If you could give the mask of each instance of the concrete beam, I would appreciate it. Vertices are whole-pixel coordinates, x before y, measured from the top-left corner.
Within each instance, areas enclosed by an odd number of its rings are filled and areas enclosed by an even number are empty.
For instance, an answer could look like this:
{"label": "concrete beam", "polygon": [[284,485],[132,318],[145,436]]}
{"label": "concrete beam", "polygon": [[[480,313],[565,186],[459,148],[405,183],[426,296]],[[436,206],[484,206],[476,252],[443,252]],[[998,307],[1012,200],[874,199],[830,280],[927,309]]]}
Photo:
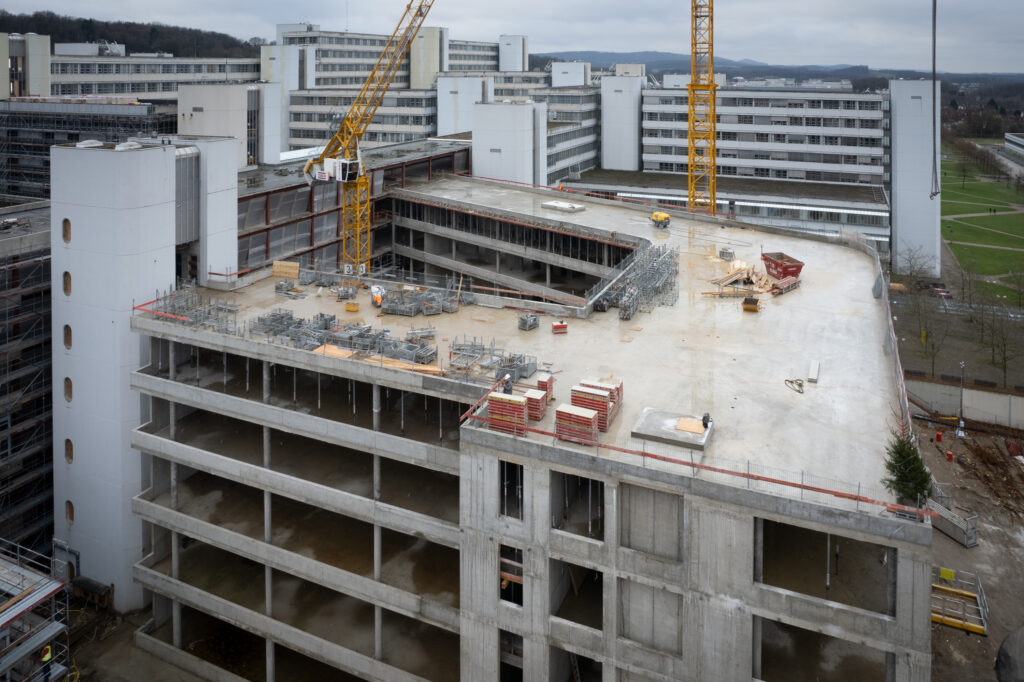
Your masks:
{"label": "concrete beam", "polygon": [[381,604],[393,611],[457,633],[459,629],[459,613],[457,609],[347,571],[200,520],[182,513],[174,511],[145,499],[145,493],[132,499],[132,512],[144,520],[200,540],[210,545],[286,573],[357,598],[372,604]]}
{"label": "concrete beam", "polygon": [[348,424],[176,382],[135,371],[131,376],[131,388],[142,393],[260,425],[271,424],[278,430],[359,451],[429,468],[451,474],[458,474],[459,455],[457,451],[359,427]]}
{"label": "concrete beam", "polygon": [[509,254],[527,259],[549,264],[602,278],[613,272],[612,268],[602,265],[556,254],[540,249],[525,246],[459,230],[439,226],[428,222],[397,216],[393,219],[397,225],[407,228],[465,243],[490,249],[498,253]]}
{"label": "concrete beam", "polygon": [[334,358],[286,345],[268,343],[260,337],[252,338],[232,335],[195,327],[189,327],[140,314],[131,318],[131,330],[147,335],[197,346],[217,352],[226,352],[260,361],[264,361],[347,379],[353,379],[369,384],[378,383],[386,387],[470,404],[476,402],[486,391],[478,385],[451,378],[425,375],[411,371],[386,368],[368,361]]}
{"label": "concrete beam", "polygon": [[134,578],[147,588],[175,599],[195,609],[247,631],[288,647],[311,658],[360,676],[404,682],[427,682],[425,679],[381,662],[251,610],[182,582],[174,580],[151,569],[135,565]]}
{"label": "concrete beam", "polygon": [[563,292],[540,285],[531,283],[513,276],[506,275],[481,267],[471,265],[443,256],[427,253],[417,249],[404,246],[396,245],[394,250],[396,254],[455,272],[486,281],[492,281],[501,286],[510,289],[563,302],[567,299],[571,302],[578,300],[578,305],[583,306],[586,302],[582,299]]}
{"label": "concrete beam", "polygon": [[402,508],[257,466],[143,432],[137,429],[132,432],[132,448],[211,474],[319,508],[334,512],[372,524],[376,523],[456,549],[460,548],[460,533],[457,525]]}
{"label": "concrete beam", "polygon": [[245,679],[189,653],[183,650],[176,648],[149,634],[153,621],[149,621],[133,633],[133,642],[135,646],[178,668],[209,682],[246,682]]}

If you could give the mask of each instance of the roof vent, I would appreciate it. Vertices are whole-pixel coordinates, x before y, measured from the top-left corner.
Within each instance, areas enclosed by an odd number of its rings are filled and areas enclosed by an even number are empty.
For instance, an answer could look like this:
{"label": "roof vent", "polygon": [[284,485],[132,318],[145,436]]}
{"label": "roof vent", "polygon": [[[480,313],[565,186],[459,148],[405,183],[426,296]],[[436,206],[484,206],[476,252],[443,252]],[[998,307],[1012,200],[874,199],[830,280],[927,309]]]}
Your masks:
{"label": "roof vent", "polygon": [[132,141],[117,144],[114,148],[115,151],[126,151],[133,150],[142,149],[142,145],[136,142]]}
{"label": "roof vent", "polygon": [[93,139],[78,142],[75,146],[78,148],[95,148],[103,146],[103,142]]}

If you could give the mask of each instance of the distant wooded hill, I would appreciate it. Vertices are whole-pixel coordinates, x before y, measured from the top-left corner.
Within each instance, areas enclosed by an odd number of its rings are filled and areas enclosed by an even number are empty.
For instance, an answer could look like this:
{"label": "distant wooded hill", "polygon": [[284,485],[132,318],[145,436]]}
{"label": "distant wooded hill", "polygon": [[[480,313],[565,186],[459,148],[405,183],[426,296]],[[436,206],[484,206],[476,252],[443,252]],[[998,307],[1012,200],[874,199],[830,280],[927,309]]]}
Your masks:
{"label": "distant wooded hill", "polygon": [[[852,81],[856,90],[885,87],[889,78],[915,79],[930,76],[930,72],[901,69],[874,69],[864,65],[772,65],[748,59],[732,60],[716,56],[715,61],[716,72],[725,73],[730,79],[740,77],[748,79],[770,77],[794,78],[799,81],[810,79],[834,80],[847,79]],[[587,61],[595,68],[608,68],[615,64],[640,63],[646,64],[648,74],[660,76],[666,73],[689,73],[689,54],[649,51],[633,52],[565,51],[531,55],[531,68],[541,69],[550,61]],[[1019,82],[1024,77],[1020,74],[945,73],[938,74],[944,82],[955,81],[968,81],[985,84],[996,83]]]}
{"label": "distant wooded hill", "polygon": [[259,56],[259,47],[226,34],[154,23],[110,22],[63,16],[46,11],[29,14],[13,14],[0,10],[0,32],[13,33],[36,33],[50,36],[51,44],[70,42],[94,42],[105,40],[125,45],[129,54],[136,52],[167,52],[179,57],[234,58]]}

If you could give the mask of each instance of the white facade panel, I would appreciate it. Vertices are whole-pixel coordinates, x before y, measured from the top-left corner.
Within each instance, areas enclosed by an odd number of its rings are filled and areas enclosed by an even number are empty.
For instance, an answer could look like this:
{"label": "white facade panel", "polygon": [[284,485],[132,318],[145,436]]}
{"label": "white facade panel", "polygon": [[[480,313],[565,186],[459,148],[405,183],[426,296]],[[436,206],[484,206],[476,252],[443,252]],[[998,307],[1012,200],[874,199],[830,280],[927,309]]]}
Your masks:
{"label": "white facade panel", "polygon": [[428,89],[432,88],[439,72],[447,71],[449,56],[449,48],[448,29],[440,27],[423,27],[419,31],[409,50],[410,89]]}
{"label": "white facade panel", "polygon": [[590,85],[590,64],[583,62],[555,62],[551,64],[551,87],[581,87]]}
{"label": "white facade panel", "polygon": [[[141,303],[175,284],[175,147],[166,145],[126,151],[56,147],[51,148],[52,203],[51,214],[52,267],[56,277],[53,292],[53,324],[73,327],[73,348],[53,351],[54,442],[72,441],[76,459],[54,467],[55,536],[81,552],[81,573],[115,587],[115,608],[122,611],[142,607],[142,589],[132,581],[131,565],[142,557],[142,529],[139,520],[131,515],[130,499],[141,491],[143,481],[137,453],[129,447],[129,431],[143,421],[139,398],[129,390],[129,374],[148,361],[148,346],[128,329],[133,303]],[[70,242],[63,241],[63,219],[71,221]],[[63,292],[63,272],[70,274],[70,296]],[[65,394],[65,377],[71,380],[70,401]],[[67,501],[74,506],[74,521],[69,520]]]}
{"label": "white facade panel", "polygon": [[[187,140],[187,144],[197,146],[200,151],[200,166],[199,170],[200,186],[200,232],[198,277],[200,286],[206,286],[211,273],[224,275],[238,272],[238,200],[236,158],[236,141],[230,138],[212,138],[206,139]],[[213,281],[223,281],[222,277],[215,277]]]}
{"label": "white facade panel", "polygon": [[913,266],[923,266],[929,276],[939,276],[941,261],[941,238],[940,233],[941,195],[930,197],[932,190],[932,167],[939,168],[938,144],[933,142],[933,133],[939,131],[938,106],[933,114],[933,86],[931,81],[890,81],[890,98],[892,141],[892,186],[891,193],[892,215],[892,255],[894,268],[900,272],[906,272]]}
{"label": "white facade panel", "polygon": [[[546,105],[535,103],[492,103],[474,105],[473,122],[473,171],[475,176],[533,184],[542,184],[546,178]],[[538,125],[543,126],[543,130],[538,134]]]}
{"label": "white facade panel", "polygon": [[637,76],[606,76],[601,80],[602,122],[601,166],[606,169],[635,171],[640,170],[641,100],[644,78]]}
{"label": "white facade panel", "polygon": [[494,77],[453,77],[439,76],[437,80],[437,135],[441,136],[473,131],[474,104],[492,102],[494,98]]}
{"label": "white facade panel", "polygon": [[502,72],[520,72],[529,70],[528,59],[528,45],[527,36],[521,35],[500,35],[499,40],[499,63],[498,70]]}
{"label": "white facade panel", "polygon": [[181,85],[178,91],[178,131],[179,135],[220,136],[234,137],[237,141],[236,160],[238,170],[250,165],[247,150],[248,128],[247,116],[248,104],[248,92],[251,86],[247,84],[223,85]]}

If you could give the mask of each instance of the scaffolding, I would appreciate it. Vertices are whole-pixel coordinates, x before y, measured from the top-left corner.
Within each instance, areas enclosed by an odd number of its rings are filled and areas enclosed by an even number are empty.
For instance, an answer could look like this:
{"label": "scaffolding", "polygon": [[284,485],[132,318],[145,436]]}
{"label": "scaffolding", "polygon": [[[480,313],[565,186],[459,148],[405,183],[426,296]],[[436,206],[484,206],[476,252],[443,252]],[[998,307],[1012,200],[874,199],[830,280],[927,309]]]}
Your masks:
{"label": "scaffolding", "polygon": [[[49,240],[37,239],[35,245],[0,259],[0,537],[41,552],[48,552],[53,522],[52,481],[52,403],[50,269]],[[0,240],[24,237],[42,229],[22,218],[18,222],[8,221],[0,232]]]}
{"label": "scaffolding", "polygon": [[[53,565],[48,557],[6,540],[0,540],[0,587],[3,604],[0,608],[0,675],[6,680],[63,680],[69,670],[68,617],[67,593],[64,582],[54,576]],[[49,647],[49,661],[41,661],[41,655]]]}
{"label": "scaffolding", "polygon": [[[123,142],[132,137],[172,135],[176,132],[176,118],[174,113],[150,104],[126,104],[106,105],[63,102],[25,102],[16,100],[0,102],[0,193],[43,198],[50,196],[50,147],[54,145],[71,144],[87,139],[113,143]],[[118,113],[110,113],[111,107],[116,107]]]}

